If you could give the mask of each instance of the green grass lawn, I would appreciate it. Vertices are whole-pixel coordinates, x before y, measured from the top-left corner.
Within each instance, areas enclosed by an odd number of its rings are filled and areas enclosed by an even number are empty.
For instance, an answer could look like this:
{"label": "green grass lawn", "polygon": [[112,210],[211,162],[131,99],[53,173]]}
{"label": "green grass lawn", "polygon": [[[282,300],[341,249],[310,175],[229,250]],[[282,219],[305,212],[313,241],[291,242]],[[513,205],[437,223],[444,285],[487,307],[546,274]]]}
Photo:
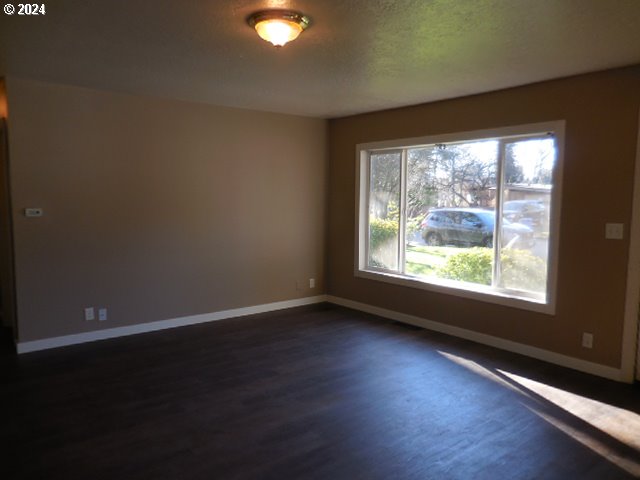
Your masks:
{"label": "green grass lawn", "polygon": [[467,249],[454,247],[434,247],[423,245],[416,245],[408,244],[406,251],[406,273],[415,275],[428,276],[435,275],[437,268],[444,265],[449,257]]}

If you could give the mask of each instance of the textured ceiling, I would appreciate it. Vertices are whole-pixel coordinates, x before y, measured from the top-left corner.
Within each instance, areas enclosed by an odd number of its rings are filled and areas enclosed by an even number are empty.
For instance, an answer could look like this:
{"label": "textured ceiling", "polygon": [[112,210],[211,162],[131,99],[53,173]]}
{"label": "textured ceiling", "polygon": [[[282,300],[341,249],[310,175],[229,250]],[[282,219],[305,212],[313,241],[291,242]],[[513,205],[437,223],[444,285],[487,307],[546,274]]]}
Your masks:
{"label": "textured ceiling", "polygon": [[[199,102],[328,118],[450,98],[581,73],[640,63],[640,0],[236,0],[44,0],[47,10],[45,16],[33,17],[0,15],[0,74]],[[268,7],[291,8],[309,15],[313,24],[297,41],[278,50],[257,37],[244,20],[250,13]]]}

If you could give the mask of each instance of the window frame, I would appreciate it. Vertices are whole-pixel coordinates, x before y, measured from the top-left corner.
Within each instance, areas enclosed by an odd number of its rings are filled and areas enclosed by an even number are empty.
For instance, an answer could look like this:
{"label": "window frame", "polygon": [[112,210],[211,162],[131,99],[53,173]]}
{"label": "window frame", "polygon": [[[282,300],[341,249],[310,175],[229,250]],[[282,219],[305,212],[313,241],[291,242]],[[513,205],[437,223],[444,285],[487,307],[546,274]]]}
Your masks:
{"label": "window frame", "polygon": [[[354,277],[378,281],[477,300],[551,315],[555,315],[557,290],[558,254],[559,247],[565,126],[565,120],[552,121],[470,131],[356,144],[355,236]],[[552,174],[552,185],[549,218],[549,230],[547,268],[547,284],[546,301],[526,294],[493,287],[443,279],[429,279],[412,276],[386,269],[368,266],[369,244],[368,230],[370,181],[369,168],[369,154],[374,151],[401,151],[400,199],[399,242],[399,265],[404,265],[405,251],[406,210],[407,166],[406,155],[407,149],[443,143],[459,143],[486,140],[500,140],[500,148],[504,150],[507,142],[542,136],[553,133],[555,141],[556,157]],[[501,214],[503,206],[501,196],[504,185],[502,170],[504,152],[500,151],[497,175],[499,181],[496,202],[496,216],[494,235],[494,259],[501,243],[496,235],[501,235]],[[498,262],[494,262],[494,269],[498,267]]]}

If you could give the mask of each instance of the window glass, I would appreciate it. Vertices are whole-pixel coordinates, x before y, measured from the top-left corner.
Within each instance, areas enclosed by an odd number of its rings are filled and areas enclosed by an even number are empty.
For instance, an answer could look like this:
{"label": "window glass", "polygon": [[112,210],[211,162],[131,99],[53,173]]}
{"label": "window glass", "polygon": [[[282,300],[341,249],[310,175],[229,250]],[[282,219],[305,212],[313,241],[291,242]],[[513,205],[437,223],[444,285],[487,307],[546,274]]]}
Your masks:
{"label": "window glass", "polygon": [[[499,141],[490,140],[445,145],[441,144],[425,147],[407,149],[407,206],[405,258],[405,273],[427,279],[431,278],[490,285],[492,280],[492,265],[493,213],[495,209],[496,183]],[[475,212],[482,212],[486,219],[483,223]]]}
{"label": "window glass", "polygon": [[552,188],[552,174],[556,157],[554,140],[550,138],[543,138],[504,143],[505,167],[504,183],[502,189],[504,222],[501,231],[499,285],[504,288],[544,294],[547,290],[549,237],[549,216]]}
{"label": "window glass", "polygon": [[[551,279],[555,274],[555,265],[550,265],[550,258],[556,258],[557,242],[551,221],[555,207],[554,181],[558,170],[558,146],[556,136],[548,131],[526,131],[530,126],[507,128],[509,135],[452,142],[453,135],[447,135],[447,143],[428,142],[389,149],[387,141],[381,150],[361,148],[360,160],[362,169],[360,199],[358,271],[375,273],[374,277],[395,283],[409,279],[412,285],[429,285],[551,305],[545,312],[553,312],[553,303],[549,303]],[[561,121],[541,125],[564,128]]]}
{"label": "window glass", "polygon": [[369,199],[369,214],[368,263],[369,267],[393,270],[397,270],[399,262],[400,203],[401,151],[391,153],[374,153],[370,154]]}

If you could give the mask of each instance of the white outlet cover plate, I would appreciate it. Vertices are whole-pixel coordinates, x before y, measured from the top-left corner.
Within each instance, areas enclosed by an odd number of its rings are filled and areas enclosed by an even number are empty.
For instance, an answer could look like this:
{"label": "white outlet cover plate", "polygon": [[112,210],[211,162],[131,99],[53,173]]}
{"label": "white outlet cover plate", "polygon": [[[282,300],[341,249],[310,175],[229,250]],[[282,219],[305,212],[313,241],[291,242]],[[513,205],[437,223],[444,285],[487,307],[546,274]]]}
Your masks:
{"label": "white outlet cover plate", "polygon": [[620,240],[624,238],[624,224],[620,223],[606,223],[605,228],[605,239],[611,239]]}

